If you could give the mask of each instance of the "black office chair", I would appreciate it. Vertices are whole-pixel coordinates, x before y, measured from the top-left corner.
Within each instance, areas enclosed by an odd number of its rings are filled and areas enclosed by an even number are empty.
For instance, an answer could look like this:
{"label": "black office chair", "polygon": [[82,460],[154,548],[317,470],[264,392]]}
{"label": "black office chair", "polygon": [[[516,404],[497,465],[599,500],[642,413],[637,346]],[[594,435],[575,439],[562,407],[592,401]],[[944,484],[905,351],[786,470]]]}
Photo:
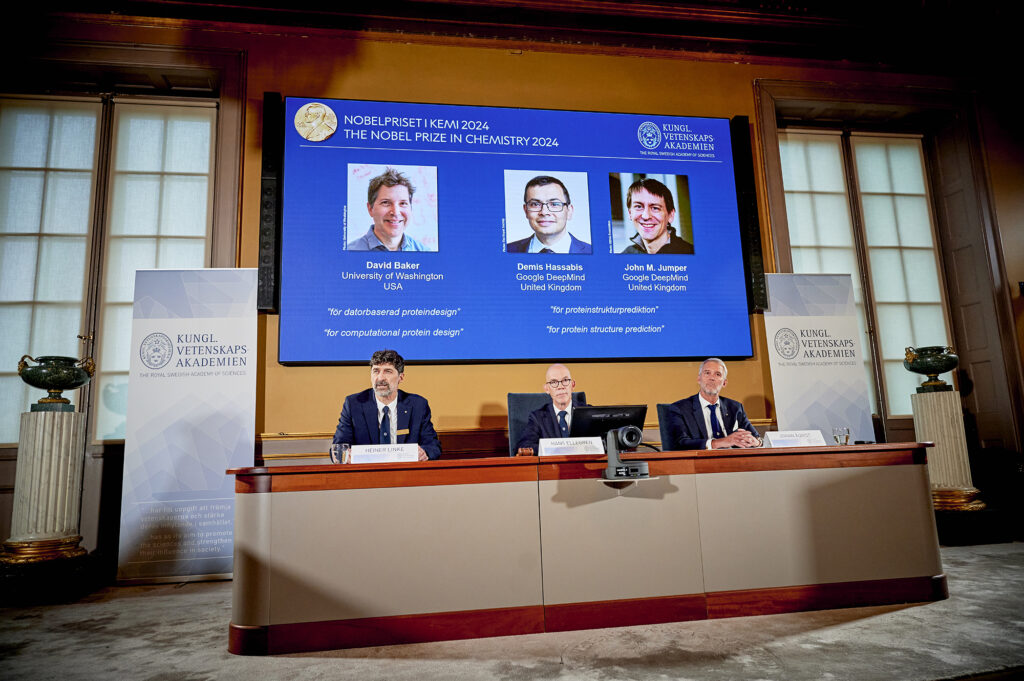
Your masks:
{"label": "black office chair", "polygon": [[[509,450],[510,457],[516,455],[515,447],[528,422],[530,413],[550,402],[551,398],[549,394],[543,393],[508,393],[508,416]],[[573,404],[586,403],[585,392],[573,392]]]}
{"label": "black office chair", "polygon": [[673,435],[668,426],[669,417],[668,419],[669,410],[674,407],[670,404],[658,403],[657,408],[659,429],[661,441],[661,451],[671,451],[674,449],[673,442]]}

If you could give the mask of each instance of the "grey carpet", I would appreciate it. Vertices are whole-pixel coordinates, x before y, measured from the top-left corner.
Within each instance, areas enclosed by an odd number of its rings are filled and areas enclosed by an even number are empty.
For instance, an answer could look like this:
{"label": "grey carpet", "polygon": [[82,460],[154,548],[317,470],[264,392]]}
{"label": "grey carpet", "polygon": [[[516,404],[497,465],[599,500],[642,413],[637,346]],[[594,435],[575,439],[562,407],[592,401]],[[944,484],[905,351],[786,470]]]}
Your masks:
{"label": "grey carpet", "polygon": [[524,681],[541,679],[610,681],[675,679],[776,681],[829,680],[927,681],[972,677],[1003,680],[1024,677],[1024,543],[942,548],[942,559],[951,595],[948,600],[929,604],[861,608],[610,629],[384,647],[273,657],[237,657],[226,652],[231,590],[227,582],[107,588],[74,604],[0,610],[0,676],[7,681],[30,679],[137,679],[149,681],[376,679],[401,680],[431,679]]}

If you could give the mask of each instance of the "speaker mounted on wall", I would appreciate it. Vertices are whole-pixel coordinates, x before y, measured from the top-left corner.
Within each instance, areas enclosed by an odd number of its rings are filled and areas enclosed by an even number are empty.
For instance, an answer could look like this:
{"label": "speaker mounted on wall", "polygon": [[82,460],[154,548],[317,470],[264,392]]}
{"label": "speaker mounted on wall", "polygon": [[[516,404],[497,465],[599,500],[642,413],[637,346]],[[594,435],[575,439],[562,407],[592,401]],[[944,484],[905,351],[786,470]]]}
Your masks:
{"label": "speaker mounted on wall", "polygon": [[257,305],[260,312],[277,313],[279,293],[280,239],[280,185],[283,156],[284,104],[280,93],[266,92],[263,99],[262,155],[258,265],[258,288]]}
{"label": "speaker mounted on wall", "polygon": [[746,273],[748,302],[751,313],[764,311],[767,307],[764,260],[761,239],[754,174],[754,162],[749,118],[745,116],[734,116],[730,121],[730,133],[733,152],[734,170],[736,185],[737,203]]}

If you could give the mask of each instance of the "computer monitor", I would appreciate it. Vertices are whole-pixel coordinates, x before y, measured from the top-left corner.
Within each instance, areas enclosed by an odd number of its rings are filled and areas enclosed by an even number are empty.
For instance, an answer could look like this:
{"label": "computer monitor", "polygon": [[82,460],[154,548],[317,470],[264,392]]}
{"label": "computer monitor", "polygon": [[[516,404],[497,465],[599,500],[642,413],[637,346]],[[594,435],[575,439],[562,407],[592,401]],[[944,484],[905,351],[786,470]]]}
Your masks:
{"label": "computer monitor", "polygon": [[570,436],[575,437],[590,437],[594,436],[603,437],[610,430],[632,425],[643,431],[647,408],[647,405],[619,405],[617,406],[581,406],[573,408]]}

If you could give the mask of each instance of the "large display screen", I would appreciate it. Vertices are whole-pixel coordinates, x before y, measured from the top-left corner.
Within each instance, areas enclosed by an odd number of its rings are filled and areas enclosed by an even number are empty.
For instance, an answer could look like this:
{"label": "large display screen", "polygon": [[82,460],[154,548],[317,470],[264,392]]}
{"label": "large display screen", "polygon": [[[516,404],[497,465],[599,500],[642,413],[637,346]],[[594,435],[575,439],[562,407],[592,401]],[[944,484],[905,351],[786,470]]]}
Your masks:
{"label": "large display screen", "polygon": [[415,362],[688,358],[751,356],[751,340],[728,119],[319,99],[287,98],[285,115],[279,360],[283,363],[364,363],[376,349],[393,348]]}

